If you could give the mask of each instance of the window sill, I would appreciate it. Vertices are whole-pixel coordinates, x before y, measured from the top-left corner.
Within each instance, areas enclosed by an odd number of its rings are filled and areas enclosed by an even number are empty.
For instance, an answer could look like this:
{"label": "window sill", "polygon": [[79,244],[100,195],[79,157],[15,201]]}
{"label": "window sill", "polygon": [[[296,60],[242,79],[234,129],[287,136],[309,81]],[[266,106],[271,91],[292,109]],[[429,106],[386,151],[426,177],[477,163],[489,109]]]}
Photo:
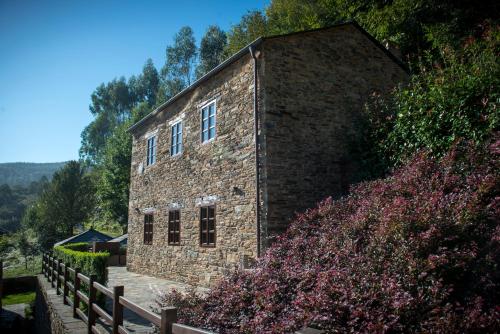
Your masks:
{"label": "window sill", "polygon": [[217,137],[214,137],[214,138],[201,142],[202,147],[204,145],[208,145],[216,140]]}
{"label": "window sill", "polygon": [[180,152],[173,155],[171,153],[170,158],[175,159],[179,158],[183,155],[183,151]]}

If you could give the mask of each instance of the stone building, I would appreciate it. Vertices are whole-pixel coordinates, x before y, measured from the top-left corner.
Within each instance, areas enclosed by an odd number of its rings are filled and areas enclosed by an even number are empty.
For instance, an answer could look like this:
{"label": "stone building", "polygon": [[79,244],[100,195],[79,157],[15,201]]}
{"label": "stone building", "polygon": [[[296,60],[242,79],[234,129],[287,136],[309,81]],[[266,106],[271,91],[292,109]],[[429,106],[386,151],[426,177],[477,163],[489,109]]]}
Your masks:
{"label": "stone building", "polygon": [[275,235],[283,231],[294,214],[310,207],[328,196],[340,196],[347,188],[356,162],[349,149],[358,132],[359,118],[365,102],[373,92],[385,93],[407,80],[407,71],[400,61],[355,23],[346,23],[327,28],[258,39],[228,59],[130,128],[133,138],[128,235],[128,270],[202,286],[209,286],[227,270],[249,262],[259,256]]}

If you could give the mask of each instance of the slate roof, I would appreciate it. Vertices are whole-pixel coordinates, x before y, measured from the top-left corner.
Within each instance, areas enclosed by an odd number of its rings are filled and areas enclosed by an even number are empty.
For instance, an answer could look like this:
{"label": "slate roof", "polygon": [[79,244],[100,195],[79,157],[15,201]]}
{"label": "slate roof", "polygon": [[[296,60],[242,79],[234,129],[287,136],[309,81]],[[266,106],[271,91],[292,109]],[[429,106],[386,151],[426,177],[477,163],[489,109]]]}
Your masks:
{"label": "slate roof", "polygon": [[58,246],[63,245],[68,243],[87,242],[89,243],[97,241],[109,241],[113,238],[112,237],[100,232],[95,230],[91,228],[92,229],[90,229],[79,234],[58,242],[54,244],[54,246]]}
{"label": "slate roof", "polygon": [[115,238],[109,241],[112,242],[118,242],[122,245],[127,245],[128,237],[128,233],[126,234],[122,234],[124,235]]}

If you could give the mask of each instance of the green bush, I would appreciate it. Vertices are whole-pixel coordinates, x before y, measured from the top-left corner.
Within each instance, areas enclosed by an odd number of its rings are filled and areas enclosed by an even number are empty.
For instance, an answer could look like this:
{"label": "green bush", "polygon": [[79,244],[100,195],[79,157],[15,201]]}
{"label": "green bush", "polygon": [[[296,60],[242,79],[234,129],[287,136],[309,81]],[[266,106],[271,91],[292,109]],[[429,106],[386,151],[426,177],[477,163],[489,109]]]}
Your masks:
{"label": "green bush", "polygon": [[90,247],[89,243],[85,242],[80,242],[78,243],[72,243],[61,246],[64,247],[66,249],[83,252],[87,252],[88,251]]}
{"label": "green bush", "polygon": [[92,253],[85,251],[88,247],[88,243],[76,243],[62,246],[58,246],[54,247],[54,255],[65,263],[69,264],[70,267],[75,268],[79,268],[83,274],[88,276],[92,275],[96,275],[96,280],[104,285],[107,280],[107,270],[106,270],[109,253],[105,252]]}
{"label": "green bush", "polygon": [[499,103],[500,99],[500,64],[498,57],[500,46],[500,34],[498,28],[491,28],[481,39],[469,38],[461,49],[442,48],[440,60],[433,59],[423,60],[419,74],[413,76],[408,86],[399,88],[389,96],[376,96],[367,108],[369,123],[366,127],[368,135],[366,141],[361,150],[365,156],[366,169],[374,170],[373,166],[378,167],[383,173],[389,167],[401,165],[412,155],[422,149],[427,150],[432,156],[441,157],[457,142],[461,139],[469,140],[478,145],[488,140],[493,132],[499,129],[500,123]]}

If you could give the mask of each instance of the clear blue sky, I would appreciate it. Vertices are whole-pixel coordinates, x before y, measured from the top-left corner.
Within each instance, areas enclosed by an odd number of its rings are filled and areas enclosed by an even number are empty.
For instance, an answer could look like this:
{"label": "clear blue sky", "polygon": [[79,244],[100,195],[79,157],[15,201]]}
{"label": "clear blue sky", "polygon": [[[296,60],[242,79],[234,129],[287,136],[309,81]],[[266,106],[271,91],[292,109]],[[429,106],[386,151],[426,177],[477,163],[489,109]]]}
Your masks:
{"label": "clear blue sky", "polygon": [[225,31],[250,9],[263,9],[269,0],[210,1],[206,0],[156,1],[106,0],[0,0],[0,162],[47,162],[64,161],[78,158],[81,130],[93,119],[88,109],[91,93],[100,83],[109,81],[116,77],[138,74],[147,58],[152,58],[158,69],[163,65],[165,57],[165,47],[172,42],[173,35],[184,25],[192,26],[198,43],[209,24],[217,24]]}

